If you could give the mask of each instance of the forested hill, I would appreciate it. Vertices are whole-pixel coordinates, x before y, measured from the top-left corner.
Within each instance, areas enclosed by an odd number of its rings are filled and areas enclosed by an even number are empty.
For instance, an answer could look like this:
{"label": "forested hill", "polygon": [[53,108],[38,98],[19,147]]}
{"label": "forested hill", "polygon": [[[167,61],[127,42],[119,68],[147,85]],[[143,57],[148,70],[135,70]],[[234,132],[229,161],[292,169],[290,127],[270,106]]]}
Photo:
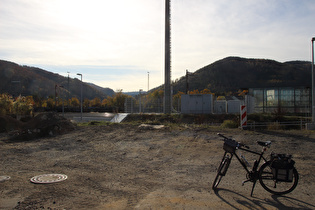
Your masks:
{"label": "forested hill", "polygon": [[[237,92],[239,89],[248,88],[277,87],[311,87],[312,82],[311,79],[311,63],[304,61],[293,61],[282,63],[273,60],[259,59],[249,59],[237,57],[227,57],[202,68],[193,73],[188,75],[189,81],[189,89],[190,91],[198,89],[200,91],[206,88],[215,93]],[[174,94],[179,91],[186,92],[186,77],[184,76],[173,84]]]}
{"label": "forested hill", "polygon": [[[0,60],[0,93],[8,93],[12,95],[33,95],[42,97],[55,96],[55,85],[62,86],[68,90],[68,86],[70,91],[69,96],[74,97],[80,98],[81,92],[81,81],[77,79],[70,78],[68,84],[68,78],[39,68],[18,65],[18,64],[2,60]],[[83,94],[84,98],[92,99],[96,97],[103,98],[114,95],[114,90],[107,88],[96,88],[94,84],[93,86],[83,82]]]}

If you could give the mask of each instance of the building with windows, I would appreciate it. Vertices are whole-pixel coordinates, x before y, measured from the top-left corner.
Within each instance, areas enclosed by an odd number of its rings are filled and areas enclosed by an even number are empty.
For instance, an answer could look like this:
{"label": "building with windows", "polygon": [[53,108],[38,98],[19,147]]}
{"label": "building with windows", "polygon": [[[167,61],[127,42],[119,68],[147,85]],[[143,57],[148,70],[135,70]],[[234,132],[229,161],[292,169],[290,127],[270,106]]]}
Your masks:
{"label": "building with windows", "polygon": [[277,87],[273,88],[249,88],[248,95],[254,98],[254,104],[253,111],[257,113],[266,113],[279,112],[290,113],[311,114],[311,107],[312,101],[311,94],[311,88],[307,87],[301,87],[297,88],[289,87]]}

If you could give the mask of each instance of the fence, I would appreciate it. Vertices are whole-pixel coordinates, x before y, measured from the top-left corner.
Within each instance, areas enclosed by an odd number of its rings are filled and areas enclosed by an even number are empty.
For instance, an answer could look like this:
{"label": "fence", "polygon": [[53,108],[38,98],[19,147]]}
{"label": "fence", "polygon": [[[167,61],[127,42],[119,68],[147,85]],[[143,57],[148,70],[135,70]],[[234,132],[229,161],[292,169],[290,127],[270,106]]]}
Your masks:
{"label": "fence", "polygon": [[310,122],[308,121],[303,120],[299,121],[281,122],[248,122],[247,124],[247,128],[251,130],[261,129],[262,128],[267,129],[265,128],[275,129],[292,128],[300,129],[302,130],[306,128],[306,124]]}

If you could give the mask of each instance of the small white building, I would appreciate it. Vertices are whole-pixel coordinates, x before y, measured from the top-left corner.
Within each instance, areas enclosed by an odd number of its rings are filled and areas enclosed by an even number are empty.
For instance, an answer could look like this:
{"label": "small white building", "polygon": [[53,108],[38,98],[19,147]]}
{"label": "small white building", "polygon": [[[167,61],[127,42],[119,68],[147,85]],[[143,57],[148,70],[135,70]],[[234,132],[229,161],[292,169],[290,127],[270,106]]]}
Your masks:
{"label": "small white building", "polygon": [[213,96],[210,94],[194,94],[192,95],[182,95],[181,98],[181,113],[186,114],[211,114],[213,111]]}
{"label": "small white building", "polygon": [[226,114],[227,112],[227,101],[225,100],[218,100],[214,101],[214,113],[217,114]]}
{"label": "small white building", "polygon": [[227,103],[227,113],[230,114],[239,114],[240,112],[241,101],[236,99],[237,100],[228,100]]}

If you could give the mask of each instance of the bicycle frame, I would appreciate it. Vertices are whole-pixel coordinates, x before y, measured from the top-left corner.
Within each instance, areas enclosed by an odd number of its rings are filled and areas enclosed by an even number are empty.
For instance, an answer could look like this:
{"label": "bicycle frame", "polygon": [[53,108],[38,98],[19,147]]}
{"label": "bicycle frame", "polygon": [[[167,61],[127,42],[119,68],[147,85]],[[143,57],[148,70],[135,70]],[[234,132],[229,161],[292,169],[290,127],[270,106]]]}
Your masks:
{"label": "bicycle frame", "polygon": [[[243,148],[239,148],[237,149],[241,150],[254,154],[259,156],[259,159],[257,161],[257,168],[255,168],[255,171],[257,171],[258,165],[259,165],[261,160],[263,159],[266,163],[267,161],[267,159],[263,156],[266,150],[266,149],[264,146],[261,153],[257,152],[247,149]],[[238,160],[246,171],[248,173],[250,173],[250,171],[247,166],[244,162],[242,162],[240,158],[236,152],[235,151],[233,155],[235,155]]]}

